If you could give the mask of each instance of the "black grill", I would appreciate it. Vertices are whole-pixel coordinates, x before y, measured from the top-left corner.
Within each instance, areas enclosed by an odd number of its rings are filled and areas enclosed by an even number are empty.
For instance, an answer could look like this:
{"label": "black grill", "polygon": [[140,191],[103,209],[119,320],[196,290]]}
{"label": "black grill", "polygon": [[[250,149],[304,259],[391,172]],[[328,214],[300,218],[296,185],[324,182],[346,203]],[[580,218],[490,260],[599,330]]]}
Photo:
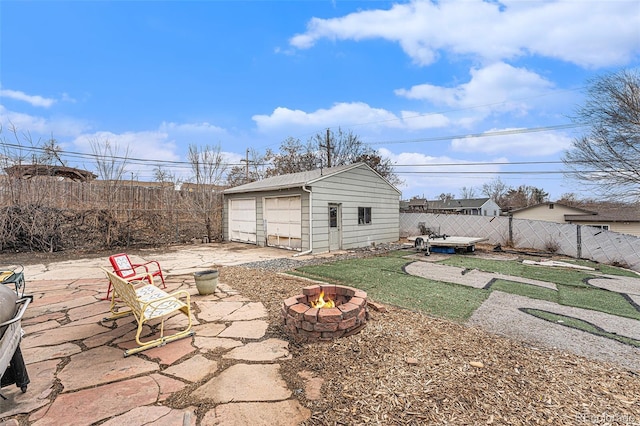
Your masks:
{"label": "black grill", "polygon": [[0,388],[14,384],[25,392],[30,381],[21,351],[19,345],[22,335],[21,320],[28,305],[32,299],[30,296],[18,298],[17,294],[6,285],[0,284]]}

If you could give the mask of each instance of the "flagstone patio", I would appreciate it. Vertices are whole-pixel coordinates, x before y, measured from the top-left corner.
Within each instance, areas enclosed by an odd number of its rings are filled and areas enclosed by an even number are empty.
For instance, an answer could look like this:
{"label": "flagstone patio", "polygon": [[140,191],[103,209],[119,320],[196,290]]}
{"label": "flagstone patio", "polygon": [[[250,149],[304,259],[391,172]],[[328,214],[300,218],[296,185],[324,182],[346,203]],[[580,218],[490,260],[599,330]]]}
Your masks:
{"label": "flagstone patio", "polygon": [[[190,291],[193,310],[195,336],[183,339],[124,358],[124,350],[135,346],[135,320],[131,316],[112,321],[102,321],[109,313],[110,302],[103,300],[107,284],[106,277],[28,280],[26,293],[34,297],[21,323],[25,332],[21,346],[31,381],[25,394],[13,385],[0,390],[5,399],[0,399],[0,426],[17,425],[19,420],[34,425],[85,425],[108,420],[104,425],[139,424],[196,424],[198,417],[205,424],[295,425],[308,418],[311,413],[297,401],[281,376],[279,360],[289,359],[288,342],[272,338],[265,339],[267,311],[262,304],[248,301],[221,281],[214,295],[198,295],[192,275],[168,275],[166,292],[184,289]],[[181,404],[167,402],[177,391],[191,399],[185,408],[171,408]],[[168,328],[180,326],[175,316],[167,324]]]}

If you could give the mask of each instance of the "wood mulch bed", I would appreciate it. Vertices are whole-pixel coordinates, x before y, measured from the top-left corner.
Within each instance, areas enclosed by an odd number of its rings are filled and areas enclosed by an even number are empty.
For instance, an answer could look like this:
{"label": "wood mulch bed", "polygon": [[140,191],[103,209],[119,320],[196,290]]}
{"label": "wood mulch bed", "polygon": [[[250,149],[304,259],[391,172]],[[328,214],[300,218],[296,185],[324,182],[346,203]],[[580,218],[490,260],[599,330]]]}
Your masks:
{"label": "wood mulch bed", "polygon": [[[534,348],[523,343],[463,325],[387,305],[387,313],[371,310],[368,325],[359,334],[325,343],[298,344],[292,341],[290,345],[292,359],[282,362],[281,372],[295,395],[313,413],[305,425],[346,425],[369,424],[399,425],[448,424],[454,425],[495,424],[523,425],[540,424],[566,425],[587,424],[632,424],[640,422],[640,375],[616,365],[592,361],[570,353],[547,348]],[[268,336],[290,340],[283,330],[280,310],[283,299],[298,294],[309,281],[277,273],[241,267],[222,267],[220,271],[221,281],[252,300],[264,303],[269,313]],[[302,371],[324,379],[319,399],[311,399]]]}

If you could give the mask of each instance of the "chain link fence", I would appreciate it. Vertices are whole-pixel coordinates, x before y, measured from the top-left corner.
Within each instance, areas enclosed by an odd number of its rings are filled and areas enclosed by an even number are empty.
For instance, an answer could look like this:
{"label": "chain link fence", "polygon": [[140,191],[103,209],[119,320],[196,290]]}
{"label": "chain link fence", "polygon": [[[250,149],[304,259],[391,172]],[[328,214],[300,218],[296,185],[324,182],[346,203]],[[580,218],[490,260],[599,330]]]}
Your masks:
{"label": "chain link fence", "polygon": [[420,227],[423,226],[435,233],[460,236],[487,238],[489,244],[507,246],[519,249],[532,249],[552,252],[578,258],[587,259],[602,263],[628,267],[636,271],[640,271],[640,237],[603,230],[596,227],[501,217],[418,213],[400,213],[400,237],[407,237],[420,234]]}

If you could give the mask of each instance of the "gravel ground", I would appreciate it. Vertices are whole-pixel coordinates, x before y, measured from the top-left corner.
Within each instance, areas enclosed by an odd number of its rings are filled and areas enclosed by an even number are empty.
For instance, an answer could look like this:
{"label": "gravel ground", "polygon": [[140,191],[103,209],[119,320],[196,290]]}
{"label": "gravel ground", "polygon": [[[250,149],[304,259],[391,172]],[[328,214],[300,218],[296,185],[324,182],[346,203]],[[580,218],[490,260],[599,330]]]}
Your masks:
{"label": "gravel ground", "polygon": [[523,309],[535,309],[564,315],[586,321],[607,331],[631,338],[640,339],[640,324],[637,320],[615,316],[595,311],[565,306],[545,301],[532,299],[495,290],[489,297],[472,315],[468,323],[488,331],[524,341],[532,345],[558,348],[596,360],[608,361],[640,373],[640,349],[602,337],[540,319],[526,313]]}

